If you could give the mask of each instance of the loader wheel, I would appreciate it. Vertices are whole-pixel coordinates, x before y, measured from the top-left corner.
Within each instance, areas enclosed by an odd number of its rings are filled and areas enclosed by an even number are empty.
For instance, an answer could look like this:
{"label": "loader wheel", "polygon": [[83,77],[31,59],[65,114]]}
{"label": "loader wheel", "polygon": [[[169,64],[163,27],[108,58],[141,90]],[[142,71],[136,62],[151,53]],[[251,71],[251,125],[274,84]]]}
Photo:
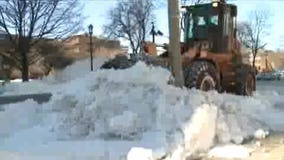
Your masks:
{"label": "loader wheel", "polygon": [[202,91],[217,90],[219,89],[219,83],[216,69],[214,65],[208,62],[202,61],[197,61],[193,63],[185,69],[184,73],[185,77],[185,86],[189,88],[194,88],[202,90]]}
{"label": "loader wheel", "polygon": [[236,90],[238,95],[251,96],[253,95],[254,87],[255,83],[254,78],[252,74],[253,73],[247,73],[247,74],[240,76],[240,79],[238,83],[237,81]]}

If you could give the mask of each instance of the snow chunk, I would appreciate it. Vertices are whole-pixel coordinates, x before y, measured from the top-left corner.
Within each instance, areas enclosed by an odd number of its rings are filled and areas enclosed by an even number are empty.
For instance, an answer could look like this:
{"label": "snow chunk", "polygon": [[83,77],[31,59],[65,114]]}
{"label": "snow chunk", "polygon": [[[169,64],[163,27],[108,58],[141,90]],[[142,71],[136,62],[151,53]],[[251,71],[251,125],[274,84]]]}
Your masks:
{"label": "snow chunk", "polygon": [[240,145],[227,145],[225,146],[219,146],[214,148],[209,151],[208,156],[210,158],[218,158],[235,159],[241,159],[248,158],[251,154],[252,150]]}
{"label": "snow chunk", "polygon": [[254,134],[254,138],[259,140],[260,139],[265,139],[269,134],[269,132],[267,131],[262,130],[264,129],[258,129]]}
{"label": "snow chunk", "polygon": [[151,149],[147,149],[143,148],[134,147],[128,152],[127,156],[127,160],[154,160],[153,155],[153,151]]}
{"label": "snow chunk", "polygon": [[137,114],[129,111],[124,111],[122,115],[119,115],[114,117],[109,120],[108,129],[108,133],[116,136],[127,137],[136,134],[140,131],[141,127],[139,118]]}
{"label": "snow chunk", "polygon": [[209,149],[214,143],[214,139],[216,132],[215,133],[216,127],[217,115],[218,109],[217,107],[213,105],[203,104],[201,107],[197,108],[193,115],[189,124],[184,130],[185,148],[187,154],[190,154],[186,156],[189,156],[198,151],[205,151]]}

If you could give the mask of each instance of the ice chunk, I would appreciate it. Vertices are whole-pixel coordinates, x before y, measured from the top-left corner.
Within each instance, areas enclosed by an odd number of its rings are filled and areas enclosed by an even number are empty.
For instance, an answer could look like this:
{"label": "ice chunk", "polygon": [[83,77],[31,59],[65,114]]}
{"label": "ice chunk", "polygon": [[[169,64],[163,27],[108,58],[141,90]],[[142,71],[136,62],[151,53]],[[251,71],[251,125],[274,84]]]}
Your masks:
{"label": "ice chunk", "polygon": [[194,153],[200,151],[205,151],[209,149],[214,143],[214,138],[216,133],[216,129],[217,115],[218,110],[216,106],[207,104],[203,104],[201,107],[197,108],[192,117],[191,121],[188,126],[184,129],[185,147],[186,152],[190,153]]}

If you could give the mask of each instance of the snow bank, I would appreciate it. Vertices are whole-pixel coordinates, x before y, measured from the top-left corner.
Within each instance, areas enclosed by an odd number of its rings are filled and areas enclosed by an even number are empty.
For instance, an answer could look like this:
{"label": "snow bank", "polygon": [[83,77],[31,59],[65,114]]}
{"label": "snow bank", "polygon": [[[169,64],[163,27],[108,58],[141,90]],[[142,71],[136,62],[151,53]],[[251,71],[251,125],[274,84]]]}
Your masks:
{"label": "snow bank", "polygon": [[[50,117],[43,117],[44,124],[46,125],[48,121],[52,121],[50,131],[55,137],[54,141],[61,140],[67,141],[65,148],[67,148],[68,142],[82,140],[95,142],[104,141],[93,145],[80,145],[76,148],[82,150],[88,148],[92,151],[99,148],[101,149],[96,152],[107,152],[111,154],[107,156],[110,159],[119,159],[118,156],[126,156],[126,153],[133,147],[144,148],[151,155],[148,151],[152,149],[152,157],[159,158],[166,155],[170,159],[184,158],[198,152],[208,150],[211,146],[215,144],[215,135],[218,143],[228,144],[232,142],[239,144],[254,135],[255,131],[259,129],[267,129],[259,115],[266,114],[272,102],[254,97],[242,97],[211,92],[206,93],[195,90],[181,89],[168,85],[168,81],[171,73],[163,68],[147,66],[140,62],[131,68],[124,70],[98,70],[64,83],[55,85],[48,85],[52,90],[53,97],[49,103],[43,105],[41,112],[46,112],[50,113]],[[56,148],[60,150],[62,147],[55,146],[48,149]],[[120,145],[115,145],[117,141],[121,141]],[[14,143],[18,139],[14,136]],[[33,118],[37,115],[31,115]]]}

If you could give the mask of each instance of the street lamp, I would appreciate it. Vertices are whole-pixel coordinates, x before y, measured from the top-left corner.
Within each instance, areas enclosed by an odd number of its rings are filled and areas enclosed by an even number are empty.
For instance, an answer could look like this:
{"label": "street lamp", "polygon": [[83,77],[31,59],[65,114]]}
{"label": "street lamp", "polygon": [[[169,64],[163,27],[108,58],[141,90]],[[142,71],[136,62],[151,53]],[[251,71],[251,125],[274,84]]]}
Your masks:
{"label": "street lamp", "polygon": [[93,26],[91,23],[88,27],[89,31],[90,41],[90,51],[91,65],[91,71],[93,71],[93,49],[92,38],[93,30]]}
{"label": "street lamp", "polygon": [[155,36],[163,36],[163,34],[160,30],[156,31],[154,22],[152,22],[152,28],[150,33],[152,36],[152,42],[155,43]]}

